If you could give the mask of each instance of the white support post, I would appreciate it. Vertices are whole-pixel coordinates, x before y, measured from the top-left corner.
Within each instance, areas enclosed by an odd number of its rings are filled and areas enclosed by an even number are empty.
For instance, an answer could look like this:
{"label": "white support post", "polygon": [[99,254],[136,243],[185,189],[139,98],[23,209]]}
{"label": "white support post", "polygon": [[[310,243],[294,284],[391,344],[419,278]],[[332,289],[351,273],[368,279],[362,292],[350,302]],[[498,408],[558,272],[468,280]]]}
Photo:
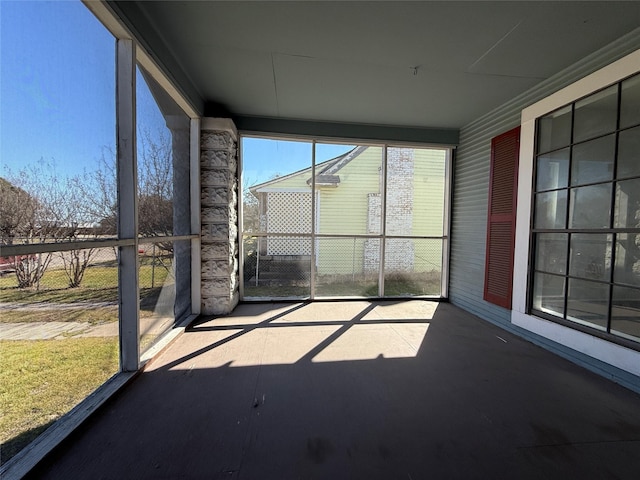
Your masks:
{"label": "white support post", "polygon": [[451,195],[451,173],[453,170],[452,160],[453,154],[451,147],[446,150],[445,163],[444,195],[443,222],[443,233],[441,275],[441,297],[448,298],[449,261],[450,239]]}
{"label": "white support post", "polygon": [[[244,197],[245,193],[244,186],[244,168],[243,161],[242,140],[240,136],[238,139],[237,154],[238,160],[237,164],[238,190],[237,199],[238,223],[238,265],[239,279],[238,284],[239,296],[240,300],[244,298],[244,277],[245,259],[244,216]],[[257,265],[256,268],[256,281],[257,283],[258,276]]]}
{"label": "white support post", "polygon": [[310,300],[314,300],[315,296],[315,285],[316,263],[316,257],[317,253],[316,248],[316,209],[317,207],[316,200],[316,142],[314,139],[312,145],[312,151],[311,200],[312,206],[311,204],[312,216],[311,221],[310,270],[310,279],[309,288]]}
{"label": "white support post", "polygon": [[131,244],[119,246],[119,321],[120,347],[120,367],[123,372],[137,371],[140,365],[139,352],[139,293],[138,270],[138,212],[137,189],[136,126],[136,67],[135,44],[130,39],[118,39],[116,67],[117,73],[116,94],[117,152],[118,216],[118,238],[132,240]]}
{"label": "white support post", "polygon": [[200,174],[200,128],[201,122],[199,118],[191,120],[190,159],[191,165],[190,171],[191,179],[191,233],[199,235],[191,241],[191,310],[192,314],[197,315],[201,313],[201,242],[200,238],[201,228],[200,211],[201,213],[200,196],[201,189]]}
{"label": "white support post", "polygon": [[380,209],[381,213],[380,217],[380,234],[379,275],[378,279],[379,283],[378,288],[378,294],[380,297],[384,297],[385,264],[386,244],[386,215],[387,193],[388,150],[389,146],[385,144],[382,149],[383,153],[380,186],[381,193],[380,196]]}

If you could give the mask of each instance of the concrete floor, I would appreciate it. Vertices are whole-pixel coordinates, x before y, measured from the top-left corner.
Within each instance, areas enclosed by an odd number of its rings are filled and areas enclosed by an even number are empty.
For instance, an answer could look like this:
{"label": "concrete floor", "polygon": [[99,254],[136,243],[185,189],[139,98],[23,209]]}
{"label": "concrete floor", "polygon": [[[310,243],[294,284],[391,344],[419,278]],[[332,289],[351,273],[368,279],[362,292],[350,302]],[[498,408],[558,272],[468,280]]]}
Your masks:
{"label": "concrete floor", "polygon": [[38,467],[28,478],[82,479],[398,479],[640,479],[640,396],[593,374],[450,305],[422,301],[240,305],[230,317],[200,321],[168,348],[148,369],[103,408]]}

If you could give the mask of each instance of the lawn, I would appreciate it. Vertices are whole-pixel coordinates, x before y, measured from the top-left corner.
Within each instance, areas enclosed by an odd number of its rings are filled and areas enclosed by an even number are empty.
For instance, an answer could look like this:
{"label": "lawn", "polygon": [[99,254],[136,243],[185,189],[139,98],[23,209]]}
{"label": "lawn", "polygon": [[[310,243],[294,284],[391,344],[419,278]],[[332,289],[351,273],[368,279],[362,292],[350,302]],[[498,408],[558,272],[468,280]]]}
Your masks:
{"label": "lawn", "polygon": [[[41,280],[39,289],[20,289],[16,287],[16,278],[12,275],[0,276],[0,303],[12,303],[28,305],[41,304],[52,305],[51,309],[40,307],[36,309],[30,308],[5,309],[0,316],[0,323],[11,323],[31,321],[44,322],[50,321],[77,322],[87,322],[93,325],[118,320],[117,304],[118,300],[117,277],[117,269],[114,264],[105,266],[92,266],[87,269],[81,287],[69,289],[64,271],[57,269],[47,271]],[[165,267],[154,266],[144,261],[139,270],[139,276],[141,303],[141,316],[147,316],[152,313],[163,283],[167,280],[168,271]],[[56,305],[83,303],[93,304],[85,308],[70,308],[56,307]],[[99,305],[103,303],[110,303],[113,305]]]}
{"label": "lawn", "polygon": [[2,368],[0,372],[0,401],[4,413],[0,418],[0,437],[3,463],[22,449],[57,419],[66,413],[104,382],[118,371],[118,338],[75,338],[59,340],[19,341],[0,341],[0,355]]}
{"label": "lawn", "polygon": [[81,286],[77,288],[68,288],[67,278],[63,270],[57,269],[47,270],[43,276],[38,290],[30,288],[22,289],[17,288],[16,278],[12,275],[6,275],[0,278],[0,302],[9,302],[26,303],[41,302],[54,303],[99,302],[117,301],[117,267],[89,267],[86,272]]}

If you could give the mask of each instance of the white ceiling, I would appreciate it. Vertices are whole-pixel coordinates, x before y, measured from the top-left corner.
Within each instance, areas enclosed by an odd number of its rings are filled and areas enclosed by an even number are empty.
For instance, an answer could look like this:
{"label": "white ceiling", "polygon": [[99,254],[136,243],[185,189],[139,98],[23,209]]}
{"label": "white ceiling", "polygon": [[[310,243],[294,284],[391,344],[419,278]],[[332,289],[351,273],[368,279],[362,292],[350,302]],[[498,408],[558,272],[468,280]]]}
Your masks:
{"label": "white ceiling", "polygon": [[341,2],[195,2],[141,1],[136,4],[149,24],[137,27],[153,49],[172,56],[203,101],[224,105],[232,114],[306,120],[420,127],[459,128],[532,86],[640,26],[640,2],[600,2],[594,1],[548,2],[375,2],[363,1]]}

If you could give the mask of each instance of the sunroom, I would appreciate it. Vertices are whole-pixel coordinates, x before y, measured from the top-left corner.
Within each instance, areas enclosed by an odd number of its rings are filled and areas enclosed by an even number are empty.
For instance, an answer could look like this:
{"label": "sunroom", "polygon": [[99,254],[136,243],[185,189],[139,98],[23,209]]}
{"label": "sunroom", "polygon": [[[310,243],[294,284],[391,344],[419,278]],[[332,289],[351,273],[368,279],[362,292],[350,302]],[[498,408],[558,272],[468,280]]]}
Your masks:
{"label": "sunroom", "polygon": [[[55,466],[79,431],[137,385],[160,378],[167,388],[195,375],[208,393],[217,380],[231,391],[258,368],[277,379],[308,359],[304,376],[330,387],[330,377],[341,378],[345,390],[328,388],[334,398],[349,390],[349,380],[386,373],[422,389],[421,368],[440,379],[426,359],[437,360],[439,324],[480,320],[500,346],[480,350],[488,358],[505,345],[504,364],[534,345],[612,381],[611,398],[625,415],[640,404],[640,136],[640,6],[635,2],[234,2],[88,1],[66,2],[2,2],[2,119],[0,329],[7,422],[3,427],[2,477],[63,475]],[[335,454],[341,429],[330,434],[304,435],[308,458],[283,460],[285,475],[319,478],[341,470]],[[248,429],[229,458],[240,458],[207,472],[246,479],[272,461],[250,432],[268,399],[254,391]],[[242,346],[238,358],[215,358],[215,366],[197,367],[199,359],[257,334],[264,344],[290,331],[269,361],[252,363],[252,346]],[[373,446],[381,477],[394,470],[393,446]],[[640,420],[628,414],[622,443],[637,445]],[[376,478],[350,443],[345,458],[360,458],[354,477]],[[477,347],[473,327],[441,337]],[[179,474],[178,469],[155,472],[150,464],[135,473],[137,479]],[[428,470],[410,454],[408,478],[423,478]],[[245,447],[262,460],[242,471]],[[560,436],[525,444],[527,448],[562,444]],[[305,396],[285,379],[274,390]],[[352,402],[333,406],[348,418]],[[298,437],[292,426],[282,445]],[[190,352],[182,342],[198,337]],[[170,397],[196,408],[188,397]],[[607,384],[596,384],[590,392],[603,392]],[[463,359],[465,348],[450,351]],[[264,478],[279,478],[267,469]]]}

